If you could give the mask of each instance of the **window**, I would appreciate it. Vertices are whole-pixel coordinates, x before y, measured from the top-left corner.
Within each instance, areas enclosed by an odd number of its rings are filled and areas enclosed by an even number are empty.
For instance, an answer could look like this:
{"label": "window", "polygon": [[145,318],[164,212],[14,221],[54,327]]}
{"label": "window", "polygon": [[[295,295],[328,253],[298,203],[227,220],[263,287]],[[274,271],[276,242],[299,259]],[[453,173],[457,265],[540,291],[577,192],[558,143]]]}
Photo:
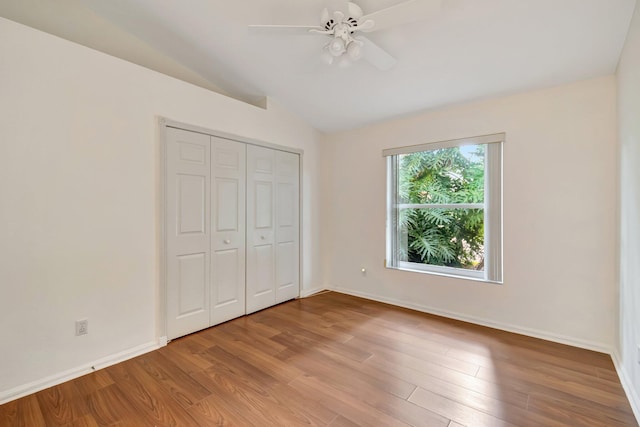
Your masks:
{"label": "window", "polygon": [[383,150],[383,155],[387,157],[388,180],[387,215],[387,267],[461,277],[502,283],[502,146],[505,134],[492,135]]}

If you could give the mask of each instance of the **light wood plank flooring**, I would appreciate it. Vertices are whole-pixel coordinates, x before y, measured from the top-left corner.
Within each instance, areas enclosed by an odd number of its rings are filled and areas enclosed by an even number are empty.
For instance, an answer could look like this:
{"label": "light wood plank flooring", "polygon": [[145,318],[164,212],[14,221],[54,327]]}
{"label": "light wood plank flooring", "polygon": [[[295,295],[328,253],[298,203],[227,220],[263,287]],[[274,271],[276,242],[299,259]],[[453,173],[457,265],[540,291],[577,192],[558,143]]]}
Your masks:
{"label": "light wood plank flooring", "polygon": [[199,426],[231,425],[246,426],[449,426],[637,426],[609,356],[425,314],[336,293],[328,293],[293,301],[172,341],[167,347],[0,406],[0,426]]}

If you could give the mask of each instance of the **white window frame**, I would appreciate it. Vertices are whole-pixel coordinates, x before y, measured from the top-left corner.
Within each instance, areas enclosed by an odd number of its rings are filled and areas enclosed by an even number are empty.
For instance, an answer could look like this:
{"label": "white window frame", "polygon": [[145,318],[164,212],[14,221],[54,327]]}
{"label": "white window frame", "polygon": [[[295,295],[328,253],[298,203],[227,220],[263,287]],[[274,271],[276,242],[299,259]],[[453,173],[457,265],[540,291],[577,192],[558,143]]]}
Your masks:
{"label": "white window frame", "polygon": [[[495,134],[386,149],[382,153],[387,159],[387,231],[386,260],[385,264],[387,268],[411,271],[498,283],[502,283],[502,168],[502,146],[506,138],[505,132]],[[480,271],[401,261],[397,261],[397,225],[398,211],[401,208],[484,208],[484,271]],[[447,148],[485,144],[485,170],[484,203],[474,204],[398,204],[396,195],[398,174],[397,168],[399,155]]]}

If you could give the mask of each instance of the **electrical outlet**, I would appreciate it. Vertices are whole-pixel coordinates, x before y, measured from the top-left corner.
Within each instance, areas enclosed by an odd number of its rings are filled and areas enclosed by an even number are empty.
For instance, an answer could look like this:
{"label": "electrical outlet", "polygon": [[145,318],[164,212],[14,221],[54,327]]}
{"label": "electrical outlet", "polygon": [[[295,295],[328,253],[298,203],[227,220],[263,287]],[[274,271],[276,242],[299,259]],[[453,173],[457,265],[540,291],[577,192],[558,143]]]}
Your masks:
{"label": "electrical outlet", "polygon": [[88,319],[80,319],[82,320],[77,320],[75,323],[75,328],[76,332],[75,335],[78,336],[88,334]]}

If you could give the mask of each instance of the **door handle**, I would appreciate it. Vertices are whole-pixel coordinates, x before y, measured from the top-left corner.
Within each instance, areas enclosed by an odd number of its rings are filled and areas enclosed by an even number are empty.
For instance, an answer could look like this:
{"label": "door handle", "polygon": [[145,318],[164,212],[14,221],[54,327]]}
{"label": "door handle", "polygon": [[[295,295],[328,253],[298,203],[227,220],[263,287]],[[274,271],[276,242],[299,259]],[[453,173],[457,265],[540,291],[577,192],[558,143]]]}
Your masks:
{"label": "door handle", "polygon": [[226,239],[222,242],[225,244],[229,244],[232,242],[228,239]]}

